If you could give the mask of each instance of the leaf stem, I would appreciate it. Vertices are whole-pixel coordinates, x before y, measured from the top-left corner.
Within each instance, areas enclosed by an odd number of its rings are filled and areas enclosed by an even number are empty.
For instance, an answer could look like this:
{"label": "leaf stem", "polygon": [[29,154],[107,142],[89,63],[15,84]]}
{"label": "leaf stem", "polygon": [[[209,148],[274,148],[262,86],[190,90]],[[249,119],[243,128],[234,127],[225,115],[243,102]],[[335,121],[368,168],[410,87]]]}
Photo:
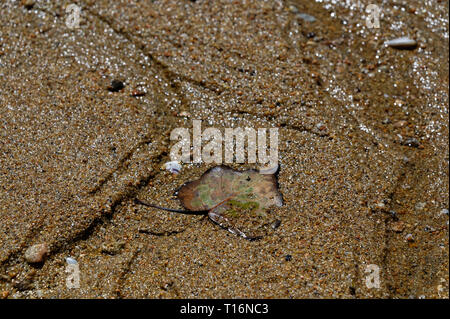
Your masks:
{"label": "leaf stem", "polygon": [[136,198],[135,198],[134,202],[137,204],[154,208],[171,212],[173,212],[185,214],[198,215],[206,214],[210,211],[208,210],[191,211],[187,210],[175,209],[163,207],[157,205],[142,201]]}

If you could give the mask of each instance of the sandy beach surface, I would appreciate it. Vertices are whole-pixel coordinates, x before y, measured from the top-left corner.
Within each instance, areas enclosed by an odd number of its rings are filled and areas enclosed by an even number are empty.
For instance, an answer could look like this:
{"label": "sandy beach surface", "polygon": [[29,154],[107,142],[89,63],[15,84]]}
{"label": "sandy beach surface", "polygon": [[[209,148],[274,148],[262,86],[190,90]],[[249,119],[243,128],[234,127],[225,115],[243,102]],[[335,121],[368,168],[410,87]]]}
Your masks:
{"label": "sandy beach surface", "polygon": [[[379,29],[366,23],[366,8],[374,1],[136,1],[5,1],[0,2],[0,298],[449,298],[449,145],[449,96],[448,1],[392,1],[380,6]],[[279,128],[279,187],[285,205],[270,210],[268,217],[281,222],[258,241],[247,241],[217,226],[205,216],[167,212],[135,204],[135,198],[172,208],[182,208],[174,193],[183,183],[196,179],[214,164],[183,163],[180,175],[161,169],[170,160],[171,132],[176,128],[192,128],[194,120],[202,120],[202,128]],[[405,36],[417,42],[414,48],[401,49],[385,45],[387,41]],[[80,9],[80,22],[74,27],[70,9],[70,3]],[[73,287],[71,279],[73,264],[79,269],[79,287]],[[232,168],[243,170],[257,165],[233,163]],[[375,270],[379,276],[378,285],[370,279]],[[123,89],[112,84],[113,80],[123,82]]]}

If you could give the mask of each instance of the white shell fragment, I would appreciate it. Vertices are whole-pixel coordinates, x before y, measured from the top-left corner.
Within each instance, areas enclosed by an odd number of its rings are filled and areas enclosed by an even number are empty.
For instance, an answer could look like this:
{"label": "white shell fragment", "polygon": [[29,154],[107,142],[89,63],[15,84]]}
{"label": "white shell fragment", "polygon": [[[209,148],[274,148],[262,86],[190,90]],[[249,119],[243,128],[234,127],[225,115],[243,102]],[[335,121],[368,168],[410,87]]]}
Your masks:
{"label": "white shell fragment", "polygon": [[182,168],[182,167],[178,161],[171,161],[164,164],[164,169],[168,170],[169,171],[174,174],[179,174]]}
{"label": "white shell fragment", "polygon": [[413,39],[406,37],[402,37],[394,39],[386,42],[387,45],[394,48],[399,49],[413,49],[417,46],[417,42]]}
{"label": "white shell fragment", "polygon": [[66,260],[67,264],[78,264],[76,260],[75,259],[70,257],[66,257]]}
{"label": "white shell fragment", "polygon": [[267,164],[263,166],[261,166],[258,170],[260,174],[275,174],[278,170],[279,166],[276,162],[276,164]]}
{"label": "white shell fragment", "polygon": [[315,22],[316,20],[316,18],[315,17],[305,13],[300,13],[296,14],[297,17],[305,21],[310,22]]}

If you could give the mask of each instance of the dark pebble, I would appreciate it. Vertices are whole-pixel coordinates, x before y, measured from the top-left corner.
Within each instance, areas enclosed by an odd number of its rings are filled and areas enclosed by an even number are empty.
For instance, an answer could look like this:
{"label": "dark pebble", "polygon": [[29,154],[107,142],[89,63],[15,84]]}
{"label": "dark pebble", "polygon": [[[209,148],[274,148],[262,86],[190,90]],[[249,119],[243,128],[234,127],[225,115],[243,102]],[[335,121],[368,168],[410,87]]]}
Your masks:
{"label": "dark pebble", "polygon": [[292,256],[290,255],[286,255],[285,258],[286,261],[291,261],[292,260]]}
{"label": "dark pebble", "polygon": [[34,7],[35,3],[35,1],[33,0],[24,0],[26,1],[22,1],[23,6],[28,10],[30,10]]}
{"label": "dark pebble", "polygon": [[409,138],[405,140],[400,144],[411,147],[415,147],[416,148],[420,146],[420,144],[418,140],[414,138]]}
{"label": "dark pebble", "polygon": [[121,81],[117,80],[113,80],[108,88],[109,91],[113,92],[117,92],[123,89],[124,87],[124,83]]}
{"label": "dark pebble", "polygon": [[281,220],[278,219],[276,220],[272,223],[272,227],[273,229],[277,229],[281,224]]}

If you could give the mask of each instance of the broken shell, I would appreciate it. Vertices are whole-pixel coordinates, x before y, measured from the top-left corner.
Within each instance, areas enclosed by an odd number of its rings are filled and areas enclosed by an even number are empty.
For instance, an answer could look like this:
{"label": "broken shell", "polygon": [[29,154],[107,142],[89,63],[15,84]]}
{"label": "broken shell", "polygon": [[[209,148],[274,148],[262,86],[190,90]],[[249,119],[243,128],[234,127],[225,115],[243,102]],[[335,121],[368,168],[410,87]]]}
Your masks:
{"label": "broken shell", "polygon": [[258,170],[260,174],[274,174],[278,171],[279,167],[280,166],[276,163],[277,164],[271,164],[265,165],[259,168]]}
{"label": "broken shell", "polygon": [[164,169],[170,171],[172,173],[176,174],[180,173],[182,167],[178,161],[171,161],[164,164]]}
{"label": "broken shell", "polygon": [[67,264],[73,264],[75,265],[79,263],[75,260],[76,259],[70,257],[66,257],[66,260]]}
{"label": "broken shell", "polygon": [[412,49],[416,48],[417,44],[417,42],[413,39],[406,37],[401,37],[399,38],[393,39],[389,41],[386,42],[387,45],[394,48],[399,49]]}

